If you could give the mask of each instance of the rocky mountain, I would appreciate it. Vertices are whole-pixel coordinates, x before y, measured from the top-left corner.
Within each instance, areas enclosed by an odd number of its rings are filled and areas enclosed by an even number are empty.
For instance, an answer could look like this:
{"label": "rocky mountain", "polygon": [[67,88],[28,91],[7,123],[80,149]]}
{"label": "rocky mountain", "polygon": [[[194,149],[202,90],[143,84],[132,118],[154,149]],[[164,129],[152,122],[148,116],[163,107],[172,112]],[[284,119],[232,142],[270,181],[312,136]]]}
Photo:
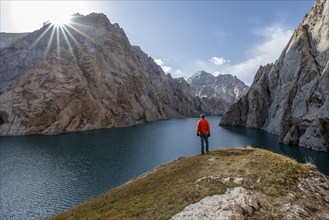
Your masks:
{"label": "rocky mountain", "polygon": [[279,136],[282,143],[302,146],[323,151],[329,151],[329,36],[329,1],[323,0],[317,0],[312,8],[301,23],[294,32],[290,40],[279,58],[275,63],[260,67],[247,94],[231,107],[221,120],[222,125],[244,126],[248,127],[264,129]]}
{"label": "rocky mountain", "polygon": [[74,15],[71,23],[61,28],[57,28],[47,22],[38,30],[23,36],[1,49],[1,76],[2,87],[0,98],[0,135],[53,134],[65,132],[124,126],[129,126],[144,122],[177,117],[198,115],[197,108],[201,108],[200,103],[192,94],[189,85],[182,79],[174,79],[170,75],[166,75],[153,59],[143,52],[139,47],[131,45],[122,28],[117,24],[112,24],[105,15],[93,13],[85,16],[78,14]]}
{"label": "rocky mountain", "polygon": [[221,74],[216,77],[213,75],[204,71],[199,71],[186,80],[190,85],[194,95],[202,99],[202,100],[210,109],[210,114],[217,114],[221,115],[227,111],[231,105],[237,101],[241,96],[246,94],[249,88],[249,87],[236,77],[229,74]]}

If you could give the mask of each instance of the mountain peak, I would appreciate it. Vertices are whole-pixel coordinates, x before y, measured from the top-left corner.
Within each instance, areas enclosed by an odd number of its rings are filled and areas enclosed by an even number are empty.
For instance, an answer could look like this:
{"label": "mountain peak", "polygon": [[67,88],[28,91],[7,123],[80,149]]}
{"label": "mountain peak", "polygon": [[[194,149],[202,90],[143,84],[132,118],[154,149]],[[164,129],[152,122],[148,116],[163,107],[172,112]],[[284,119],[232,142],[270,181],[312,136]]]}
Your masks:
{"label": "mountain peak", "polygon": [[200,83],[205,84],[213,83],[212,82],[215,78],[215,76],[207,72],[202,70],[203,71],[199,71],[195,73],[190,77],[187,80],[187,81],[190,85],[192,82],[196,84]]}
{"label": "mountain peak", "polygon": [[198,72],[194,74],[199,75],[213,75],[203,70],[200,70],[202,71],[198,71]]}
{"label": "mountain peak", "polygon": [[230,103],[234,102],[241,96],[246,93],[249,87],[247,86],[240,80],[235,76],[228,74],[220,74],[216,77],[213,75],[204,71],[199,71],[191,76],[187,81],[191,85],[192,91],[196,96],[203,97],[215,97],[220,98]]}
{"label": "mountain peak", "polygon": [[220,74],[216,77],[213,75],[204,71],[199,71],[191,76],[187,81],[190,85],[194,95],[202,99],[210,109],[212,109],[213,114],[218,114],[220,115],[227,111],[229,107],[243,95],[246,94],[249,87],[236,77],[229,74]]}

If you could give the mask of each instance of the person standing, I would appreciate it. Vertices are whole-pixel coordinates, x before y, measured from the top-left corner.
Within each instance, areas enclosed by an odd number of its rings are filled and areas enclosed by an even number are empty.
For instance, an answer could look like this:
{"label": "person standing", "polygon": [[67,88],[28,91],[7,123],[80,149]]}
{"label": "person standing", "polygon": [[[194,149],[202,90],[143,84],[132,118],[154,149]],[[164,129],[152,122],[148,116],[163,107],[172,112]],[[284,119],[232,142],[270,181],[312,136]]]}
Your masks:
{"label": "person standing", "polygon": [[210,126],[209,122],[205,119],[205,115],[203,114],[201,114],[201,119],[198,121],[197,126],[197,136],[200,136],[201,144],[201,154],[204,155],[204,141],[206,144],[206,153],[210,152],[209,151],[209,144],[208,139],[210,136]]}

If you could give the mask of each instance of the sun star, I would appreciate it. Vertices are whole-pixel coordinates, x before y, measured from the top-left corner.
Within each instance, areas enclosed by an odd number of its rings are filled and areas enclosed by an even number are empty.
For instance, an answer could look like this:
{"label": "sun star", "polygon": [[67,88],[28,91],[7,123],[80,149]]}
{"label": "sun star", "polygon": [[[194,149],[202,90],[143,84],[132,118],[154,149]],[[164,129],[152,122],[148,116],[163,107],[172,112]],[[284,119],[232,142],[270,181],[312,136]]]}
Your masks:
{"label": "sun star", "polygon": [[54,17],[50,19],[50,23],[54,25],[56,27],[61,27],[69,23],[71,18],[69,17],[71,16],[66,16],[58,14],[59,15],[53,16]]}

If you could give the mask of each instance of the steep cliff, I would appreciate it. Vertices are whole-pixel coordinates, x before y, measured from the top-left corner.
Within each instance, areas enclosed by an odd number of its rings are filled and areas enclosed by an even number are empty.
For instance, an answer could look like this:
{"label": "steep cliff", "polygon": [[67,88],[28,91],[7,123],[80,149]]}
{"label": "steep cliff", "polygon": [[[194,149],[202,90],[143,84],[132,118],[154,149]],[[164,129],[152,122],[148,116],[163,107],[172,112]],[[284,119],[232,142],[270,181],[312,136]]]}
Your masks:
{"label": "steep cliff", "polygon": [[295,31],[281,55],[274,65],[268,65],[260,68],[257,73],[249,91],[247,95],[240,99],[238,103],[234,104],[221,121],[221,125],[236,125],[257,128],[261,128],[280,136],[280,142],[287,144],[299,145],[305,147],[323,151],[329,151],[329,36],[329,1],[322,0],[318,0]]}
{"label": "steep cliff", "polygon": [[111,24],[105,15],[93,13],[86,16],[77,14],[72,19],[72,23],[62,28],[57,28],[47,22],[41,29],[23,37],[1,50],[1,80],[9,85],[2,89],[0,97],[0,135],[55,134],[63,132],[123,126],[129,126],[140,123],[174,117],[193,116],[198,115],[194,104],[198,102],[193,96],[189,87],[183,79],[174,79],[170,76],[165,74],[155,62],[138,47],[130,45],[128,38],[118,24]]}
{"label": "steep cliff", "polygon": [[221,115],[225,113],[233,103],[235,103],[239,98],[247,93],[249,87],[236,77],[229,74],[215,76],[211,74],[204,71],[199,71],[191,76],[187,81],[191,85],[192,92],[195,96],[200,98],[204,104],[204,108],[207,107],[209,108],[209,114],[217,114]]}

